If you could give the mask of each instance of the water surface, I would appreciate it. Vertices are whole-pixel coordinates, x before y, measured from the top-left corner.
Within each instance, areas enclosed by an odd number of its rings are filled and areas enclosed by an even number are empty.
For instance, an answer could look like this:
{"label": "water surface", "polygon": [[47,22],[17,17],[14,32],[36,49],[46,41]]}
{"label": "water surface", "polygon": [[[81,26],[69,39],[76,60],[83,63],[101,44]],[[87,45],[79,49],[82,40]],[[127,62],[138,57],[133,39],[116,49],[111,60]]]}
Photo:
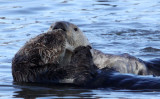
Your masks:
{"label": "water surface", "polygon": [[83,89],[66,86],[41,85],[37,84],[20,84],[22,85],[13,84],[12,80],[13,81],[11,73],[11,62],[12,58],[17,51],[23,46],[26,41],[35,36],[41,33],[46,31],[53,22],[62,20],[71,22],[79,26],[83,31],[89,40],[92,44],[94,48],[102,51],[106,53],[120,54],[121,53],[128,53],[144,60],[148,60],[160,57],[160,4],[160,0],[37,0],[0,0],[0,98],[4,99],[7,98],[29,98],[33,99],[64,98],[101,98],[124,99],[159,99],[160,93],[157,89],[157,91],[135,90],[137,91],[129,90],[100,89]]}

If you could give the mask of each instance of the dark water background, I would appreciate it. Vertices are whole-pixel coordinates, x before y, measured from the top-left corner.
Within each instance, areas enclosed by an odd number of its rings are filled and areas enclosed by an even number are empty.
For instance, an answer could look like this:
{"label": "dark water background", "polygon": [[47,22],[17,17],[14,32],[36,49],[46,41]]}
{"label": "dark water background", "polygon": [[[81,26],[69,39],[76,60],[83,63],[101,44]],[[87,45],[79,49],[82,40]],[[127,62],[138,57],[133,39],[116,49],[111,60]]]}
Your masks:
{"label": "dark water background", "polygon": [[112,53],[117,54],[124,53],[128,53],[144,60],[147,60],[155,58],[160,57],[160,0],[65,0],[67,1],[61,0],[0,0],[0,98],[4,99],[13,98],[39,99],[58,98],[101,98],[124,99],[160,99],[160,91],[128,90],[99,89],[81,89],[72,87],[64,86],[41,85],[37,84],[17,85],[12,83],[11,66],[11,62],[12,58],[17,51],[22,47],[27,40],[41,33],[46,31],[53,22],[62,20],[71,22],[77,25],[81,28],[92,44],[94,48],[102,51],[106,53]]}

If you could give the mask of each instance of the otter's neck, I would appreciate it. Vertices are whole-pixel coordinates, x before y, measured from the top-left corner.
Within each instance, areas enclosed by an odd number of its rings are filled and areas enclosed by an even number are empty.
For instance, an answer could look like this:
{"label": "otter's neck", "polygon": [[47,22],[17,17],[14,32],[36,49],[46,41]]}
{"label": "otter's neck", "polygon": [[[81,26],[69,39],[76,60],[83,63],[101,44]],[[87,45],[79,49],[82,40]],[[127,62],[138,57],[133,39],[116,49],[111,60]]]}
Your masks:
{"label": "otter's neck", "polygon": [[64,66],[69,64],[71,60],[71,57],[73,52],[72,52],[68,50],[66,50],[63,57],[62,58],[62,59],[60,63],[61,66]]}

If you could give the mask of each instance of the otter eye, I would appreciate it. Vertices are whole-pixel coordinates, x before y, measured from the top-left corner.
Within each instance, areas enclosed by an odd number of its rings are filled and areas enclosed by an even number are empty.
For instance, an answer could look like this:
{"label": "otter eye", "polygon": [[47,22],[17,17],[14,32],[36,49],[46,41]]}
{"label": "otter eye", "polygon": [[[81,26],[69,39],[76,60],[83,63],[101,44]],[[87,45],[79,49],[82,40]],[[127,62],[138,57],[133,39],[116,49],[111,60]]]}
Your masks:
{"label": "otter eye", "polygon": [[74,28],[75,31],[78,31],[78,28]]}

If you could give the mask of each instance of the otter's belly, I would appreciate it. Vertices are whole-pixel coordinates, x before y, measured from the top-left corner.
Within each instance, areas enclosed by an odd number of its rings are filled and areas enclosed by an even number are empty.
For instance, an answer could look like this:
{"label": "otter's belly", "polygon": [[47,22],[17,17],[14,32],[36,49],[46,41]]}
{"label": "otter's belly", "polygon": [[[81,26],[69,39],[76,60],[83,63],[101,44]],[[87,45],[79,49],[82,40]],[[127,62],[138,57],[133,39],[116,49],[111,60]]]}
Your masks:
{"label": "otter's belly", "polygon": [[148,73],[148,71],[143,61],[132,56],[131,56],[128,54],[115,55],[111,54],[105,54],[97,50],[93,49],[91,49],[92,54],[94,63],[99,69],[107,68],[111,68],[121,73],[129,73],[141,75],[147,75]]}

